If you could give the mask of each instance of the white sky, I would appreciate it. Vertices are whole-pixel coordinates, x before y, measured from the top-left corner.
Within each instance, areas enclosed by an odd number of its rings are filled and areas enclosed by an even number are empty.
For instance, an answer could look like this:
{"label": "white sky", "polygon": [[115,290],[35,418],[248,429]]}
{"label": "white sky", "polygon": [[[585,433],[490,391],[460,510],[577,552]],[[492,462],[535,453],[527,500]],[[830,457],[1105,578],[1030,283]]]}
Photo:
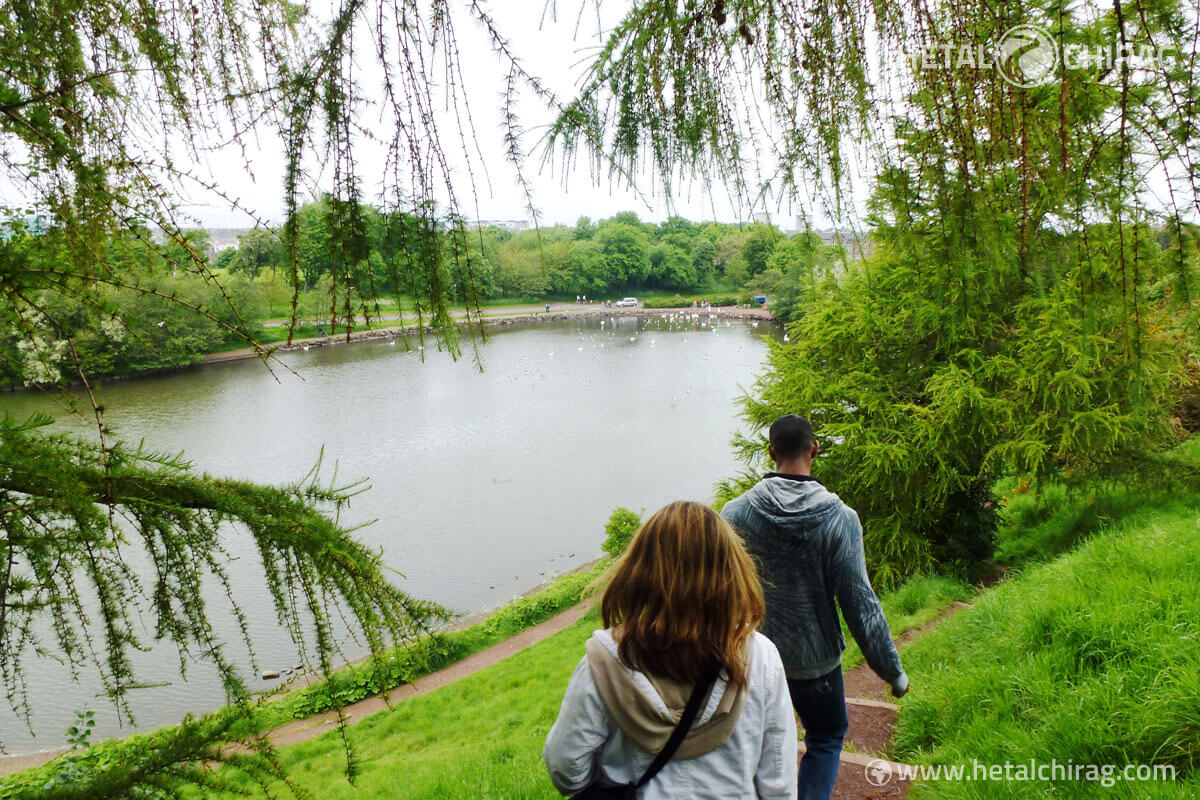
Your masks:
{"label": "white sky", "polygon": [[[474,197],[467,173],[467,158],[457,146],[452,114],[444,113],[439,120],[445,152],[455,172],[454,181],[462,213],[470,219],[529,219],[524,198],[505,159],[500,104],[507,67],[493,51],[487,36],[464,10],[467,0],[450,0],[457,13],[455,26],[479,154],[474,157]],[[604,33],[625,14],[630,0],[480,0],[525,66],[562,99],[571,97]],[[630,209],[646,220],[661,221],[674,212],[692,220],[745,221],[753,215],[750,207],[734,207],[723,187],[676,181],[672,205],[666,201],[651,174],[638,175],[641,194],[611,183],[605,175],[594,181],[585,166],[564,177],[553,164],[542,167],[541,153],[533,152],[524,169],[542,225],[573,224],[580,215],[599,220]],[[208,227],[250,227],[255,217],[273,225],[282,222],[283,146],[266,123],[255,137],[244,140],[245,151],[235,147],[208,154],[194,167],[199,176],[215,184],[254,216],[231,209],[228,201],[194,186],[184,187],[183,212],[194,221]],[[553,114],[528,93],[519,107],[527,151],[534,148]],[[376,182],[382,170],[382,148],[367,141],[358,149],[360,177],[367,200],[378,200]],[[1167,207],[1166,179],[1161,168],[1154,171],[1143,186],[1145,204],[1152,209]],[[861,212],[874,166],[867,157],[856,165],[859,174],[850,201]],[[364,54],[355,69],[361,88],[369,94],[380,84],[377,66]],[[807,198],[797,198],[818,228],[831,227],[834,221]],[[19,201],[22,189],[0,176],[0,200],[5,205]],[[328,170],[310,162],[309,176],[313,190],[329,188]],[[795,208],[768,206],[767,210],[782,228],[790,228]],[[388,139],[387,120],[359,120]],[[181,142],[174,142],[176,163],[190,163]],[[316,15],[336,0],[311,0]],[[1168,170],[1179,175],[1179,164],[1169,161]],[[880,63],[876,68],[885,75],[889,65]],[[368,30],[359,42],[365,48]]]}
{"label": "white sky", "polygon": [[[458,16],[456,28],[476,136],[486,170],[474,163],[477,213],[471,198],[462,150],[455,145],[450,114],[442,119],[444,147],[458,174],[455,181],[462,213],[470,219],[526,219],[530,217],[510,166],[505,161],[500,106],[506,67],[492,50],[485,33],[465,13]],[[543,166],[539,151],[529,158],[525,171],[542,224],[573,224],[580,215],[600,220],[623,210],[635,210],[643,220],[660,221],[675,212],[690,219],[732,222],[751,218],[750,208],[734,208],[722,187],[705,187],[694,182],[675,184],[671,207],[649,174],[638,176],[643,195],[611,183],[605,175],[595,182],[585,166],[564,177],[558,164]],[[538,76],[561,98],[569,98],[580,80],[589,55],[600,42],[597,31],[618,21],[629,4],[620,0],[602,4],[600,21],[592,0],[559,0],[547,10],[545,0],[508,0],[483,4],[529,71]],[[282,218],[282,177],[284,166],[281,142],[271,139],[265,126],[256,150],[247,151],[251,169],[248,173],[240,150],[213,155],[201,166],[226,192],[263,219],[278,224]],[[240,227],[252,224],[246,214],[230,210],[228,203],[202,192],[191,192],[184,211],[208,227]],[[527,151],[535,146],[552,114],[530,95],[519,106]],[[372,199],[370,168],[373,160],[369,147],[360,150],[361,179],[368,198]],[[786,229],[791,226],[793,211],[771,208],[772,219]],[[359,65],[363,76],[371,75],[370,58]],[[360,77],[361,87],[371,89],[371,77]],[[312,175],[318,186],[325,186],[325,175]],[[816,214],[818,226],[829,223]]]}

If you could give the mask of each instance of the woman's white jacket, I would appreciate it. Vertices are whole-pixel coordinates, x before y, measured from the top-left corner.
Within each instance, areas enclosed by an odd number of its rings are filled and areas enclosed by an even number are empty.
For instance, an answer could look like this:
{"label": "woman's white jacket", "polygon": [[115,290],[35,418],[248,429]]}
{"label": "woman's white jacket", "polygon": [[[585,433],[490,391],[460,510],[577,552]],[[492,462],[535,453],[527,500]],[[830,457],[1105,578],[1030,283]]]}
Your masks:
{"label": "woman's white jacket", "polygon": [[[637,795],[642,800],[793,800],[797,795],[797,736],[795,718],[780,657],[772,641],[756,632],[751,641],[746,702],[729,738],[720,747],[692,760],[671,760]],[[617,783],[637,782],[656,754],[639,749],[614,722],[593,680],[586,656],[578,664],[570,680],[557,720],[549,733],[543,755],[553,784],[565,796],[589,786],[599,769],[610,780]],[[647,696],[666,720],[674,718],[648,677],[630,669],[636,687]],[[696,723],[701,725],[714,714],[727,687],[723,672]],[[593,636],[615,655],[617,646],[609,631],[597,631]]]}

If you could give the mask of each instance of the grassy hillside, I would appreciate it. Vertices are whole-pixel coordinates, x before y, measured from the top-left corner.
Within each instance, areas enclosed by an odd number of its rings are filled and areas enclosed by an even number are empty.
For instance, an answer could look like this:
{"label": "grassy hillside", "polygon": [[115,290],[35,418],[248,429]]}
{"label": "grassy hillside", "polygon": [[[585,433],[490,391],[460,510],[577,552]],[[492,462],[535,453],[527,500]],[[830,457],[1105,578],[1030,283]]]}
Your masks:
{"label": "grassy hillside", "polygon": [[[548,780],[540,757],[544,739],[555,718],[570,675],[584,651],[583,644],[600,622],[594,610],[572,627],[484,671],[438,691],[402,702],[393,711],[374,715],[348,729],[350,741],[360,763],[355,785],[345,778],[345,753],[336,732],[282,750],[282,761],[299,786],[322,800],[356,799],[458,800],[558,798]],[[896,633],[931,618],[970,589],[947,579],[919,579],[882,600]],[[252,792],[252,783],[245,781],[244,788]]]}
{"label": "grassy hillside", "polygon": [[1061,763],[1112,765],[1142,764],[1172,766],[1178,773],[1175,781],[1101,783],[1076,781],[1009,783],[990,781],[937,782],[917,788],[914,798],[1038,797],[1189,798],[1200,796],[1200,543],[1200,494],[1188,493],[1173,499],[1124,487],[1108,494],[1094,490],[1068,494],[1056,486],[1039,506],[1041,521],[1024,529],[1025,543],[1011,530],[1007,545],[1064,546],[1075,540],[1085,540],[1076,549],[1050,562],[1032,565],[980,597],[974,605],[908,648],[904,660],[914,682],[913,694],[903,701],[895,751],[902,760],[967,765],[1056,759]]}
{"label": "grassy hillside", "polygon": [[[541,747],[557,712],[569,676],[583,652],[583,644],[599,623],[593,611],[579,623],[541,643],[520,652],[500,664],[437,691],[398,704],[393,711],[374,715],[348,729],[349,739],[359,761],[357,781],[352,786],[345,777],[345,752],[336,732],[281,750],[281,760],[298,785],[320,800],[412,799],[517,800],[560,797],[550,784],[541,761]],[[250,792],[255,788],[248,780],[243,786]],[[198,791],[186,796],[201,797]]]}

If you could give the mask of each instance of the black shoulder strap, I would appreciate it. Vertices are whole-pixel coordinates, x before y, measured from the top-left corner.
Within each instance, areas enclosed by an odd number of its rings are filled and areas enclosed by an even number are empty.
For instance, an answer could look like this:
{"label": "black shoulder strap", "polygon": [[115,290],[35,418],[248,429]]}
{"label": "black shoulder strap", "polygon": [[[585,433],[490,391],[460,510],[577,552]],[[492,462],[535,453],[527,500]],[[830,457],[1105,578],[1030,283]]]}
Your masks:
{"label": "black shoulder strap", "polygon": [[651,780],[673,756],[691,728],[694,721],[698,715],[702,701],[708,697],[715,683],[715,678],[706,682],[702,680],[696,684],[690,696],[684,711],[669,740],[650,765],[635,786],[639,789]]}

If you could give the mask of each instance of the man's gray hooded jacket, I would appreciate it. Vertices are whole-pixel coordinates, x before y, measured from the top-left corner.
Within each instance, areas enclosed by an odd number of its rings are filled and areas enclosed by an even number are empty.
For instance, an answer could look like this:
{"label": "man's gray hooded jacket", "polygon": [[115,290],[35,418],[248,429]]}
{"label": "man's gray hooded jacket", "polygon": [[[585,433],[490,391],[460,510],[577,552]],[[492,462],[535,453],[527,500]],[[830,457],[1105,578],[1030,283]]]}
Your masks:
{"label": "man's gray hooded jacket", "polygon": [[808,679],[822,676],[840,665],[845,644],[835,605],[835,598],[871,669],[899,691],[908,685],[882,609],[866,575],[862,531],[857,513],[814,479],[806,476],[784,476],[771,473],[744,494],[728,503],[721,514],[739,532],[756,561],[763,584],[766,610],[762,631],[777,646],[789,679]]}

